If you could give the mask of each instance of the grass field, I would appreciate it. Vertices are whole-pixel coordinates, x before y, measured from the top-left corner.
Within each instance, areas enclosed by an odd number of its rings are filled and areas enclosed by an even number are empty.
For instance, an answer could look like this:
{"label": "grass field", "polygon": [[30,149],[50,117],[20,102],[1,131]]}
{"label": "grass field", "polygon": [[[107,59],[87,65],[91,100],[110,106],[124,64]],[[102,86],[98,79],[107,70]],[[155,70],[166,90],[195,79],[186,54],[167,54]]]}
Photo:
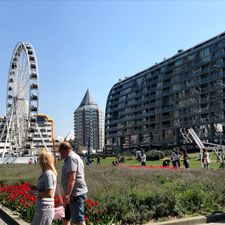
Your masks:
{"label": "grass field", "polygon": [[[6,165],[0,165],[0,184],[8,183],[12,184],[16,182],[28,181],[32,183],[35,183],[40,173],[40,170],[38,165],[24,165],[8,164]],[[201,169],[201,164],[199,160],[197,160],[199,154],[198,153],[194,153],[189,155],[190,159],[190,165],[191,169]],[[117,160],[116,159],[115,157],[108,157],[104,159],[101,159],[101,164],[102,165],[98,166],[100,170],[101,167],[112,167],[112,162]],[[124,167],[132,165],[136,166],[141,164],[135,158],[134,156],[133,160],[130,156],[128,161],[125,156],[125,162],[120,164],[121,167]],[[211,158],[210,169],[219,169],[220,165],[220,164],[216,159],[216,155],[212,153]],[[146,164],[148,166],[162,166],[163,162],[163,158],[162,160],[151,161],[147,161]],[[59,168],[60,168],[62,164],[62,160],[57,163],[57,166],[59,174],[61,172]],[[96,162],[94,160],[93,164],[97,169]],[[182,161],[181,162],[181,168],[184,168]]]}
{"label": "grass field", "polygon": [[[193,154],[189,154],[190,162],[190,167],[193,169],[201,168],[202,165],[201,164],[200,160],[198,160],[196,159],[200,156],[199,155],[198,153],[191,153]],[[219,169],[220,165],[220,164],[217,160],[217,158],[215,154],[211,154],[210,159],[211,159],[210,168],[213,169]],[[112,162],[117,160],[116,159],[115,157],[108,157],[106,158],[101,160],[101,164],[104,165],[112,165]],[[133,159],[128,158],[130,159],[128,160],[126,159],[124,163],[121,164],[124,165],[140,165],[140,161],[139,163],[133,156]],[[147,161],[146,164],[148,166],[162,166],[164,158],[163,160]],[[181,167],[185,167],[183,165],[182,159],[181,162]],[[170,165],[172,166],[171,162]],[[95,161],[94,163],[96,163]]]}

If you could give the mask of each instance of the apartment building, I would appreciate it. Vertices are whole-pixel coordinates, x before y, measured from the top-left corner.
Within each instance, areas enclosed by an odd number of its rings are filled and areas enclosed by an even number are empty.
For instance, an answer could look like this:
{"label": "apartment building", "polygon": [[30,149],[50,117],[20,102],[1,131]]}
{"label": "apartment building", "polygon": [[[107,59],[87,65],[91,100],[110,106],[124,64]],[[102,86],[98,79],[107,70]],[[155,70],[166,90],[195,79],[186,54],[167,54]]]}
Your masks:
{"label": "apartment building", "polygon": [[88,150],[86,149],[90,146],[91,151],[92,150],[98,150],[102,151],[104,147],[104,115],[102,109],[99,107],[90,94],[89,90],[87,90],[83,99],[81,103],[74,113],[74,124],[75,144],[77,149],[80,148],[83,150]]}
{"label": "apartment building", "polygon": [[[119,80],[111,89],[108,95],[105,116],[105,146],[108,151],[120,150],[124,151],[137,148],[148,149],[152,147],[159,147],[176,146],[184,143],[180,130],[192,127],[202,140],[218,143],[224,138],[225,112],[225,32],[212,38],[194,46],[185,51],[180,50],[172,57],[155,64],[147,69],[123,80]],[[219,133],[218,127],[222,128]]]}

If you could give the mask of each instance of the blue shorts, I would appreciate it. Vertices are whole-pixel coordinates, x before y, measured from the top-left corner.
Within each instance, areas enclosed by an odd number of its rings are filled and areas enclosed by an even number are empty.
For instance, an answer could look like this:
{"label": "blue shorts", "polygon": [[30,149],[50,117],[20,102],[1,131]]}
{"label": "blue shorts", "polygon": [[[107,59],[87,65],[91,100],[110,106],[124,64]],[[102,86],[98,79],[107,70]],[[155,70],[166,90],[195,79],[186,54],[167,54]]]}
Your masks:
{"label": "blue shorts", "polygon": [[70,221],[70,220],[74,223],[80,223],[84,221],[85,214],[84,211],[84,201],[86,197],[86,194],[84,194],[82,195],[73,197],[68,205],[66,205],[65,210],[65,220]]}

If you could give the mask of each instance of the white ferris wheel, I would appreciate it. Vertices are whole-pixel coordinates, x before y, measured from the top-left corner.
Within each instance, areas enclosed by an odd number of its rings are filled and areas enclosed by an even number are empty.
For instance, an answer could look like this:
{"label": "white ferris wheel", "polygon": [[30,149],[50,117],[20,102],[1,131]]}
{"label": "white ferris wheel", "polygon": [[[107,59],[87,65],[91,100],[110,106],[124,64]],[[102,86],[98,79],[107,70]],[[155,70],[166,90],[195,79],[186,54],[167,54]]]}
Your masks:
{"label": "white ferris wheel", "polygon": [[0,143],[3,143],[4,147],[3,148],[2,156],[3,158],[6,152],[12,153],[18,155],[22,154],[26,150],[27,153],[33,146],[33,138],[34,134],[38,129],[37,123],[37,119],[39,100],[39,96],[38,73],[38,69],[37,60],[34,49],[30,43],[19,42],[16,46],[11,59],[9,70],[7,86],[6,109],[6,117],[4,125],[0,138]]}

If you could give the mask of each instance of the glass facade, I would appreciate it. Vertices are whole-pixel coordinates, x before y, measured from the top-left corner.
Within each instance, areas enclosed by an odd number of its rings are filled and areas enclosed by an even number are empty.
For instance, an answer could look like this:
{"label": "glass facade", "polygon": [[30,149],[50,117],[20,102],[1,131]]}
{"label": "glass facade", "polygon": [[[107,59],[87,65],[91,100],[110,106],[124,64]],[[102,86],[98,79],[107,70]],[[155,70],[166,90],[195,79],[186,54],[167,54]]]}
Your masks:
{"label": "glass facade", "polygon": [[109,93],[106,106],[105,117],[105,146],[107,151],[119,150],[123,151],[140,148],[147,149],[154,147],[176,146],[184,142],[181,134],[180,129],[193,127],[202,140],[213,142],[219,142],[219,138],[222,134],[217,132],[217,125],[221,124],[224,131],[225,121],[224,115],[225,111],[225,32],[211,39],[189,49],[178,53],[174,56],[139,73],[133,76],[120,81],[113,86]]}

